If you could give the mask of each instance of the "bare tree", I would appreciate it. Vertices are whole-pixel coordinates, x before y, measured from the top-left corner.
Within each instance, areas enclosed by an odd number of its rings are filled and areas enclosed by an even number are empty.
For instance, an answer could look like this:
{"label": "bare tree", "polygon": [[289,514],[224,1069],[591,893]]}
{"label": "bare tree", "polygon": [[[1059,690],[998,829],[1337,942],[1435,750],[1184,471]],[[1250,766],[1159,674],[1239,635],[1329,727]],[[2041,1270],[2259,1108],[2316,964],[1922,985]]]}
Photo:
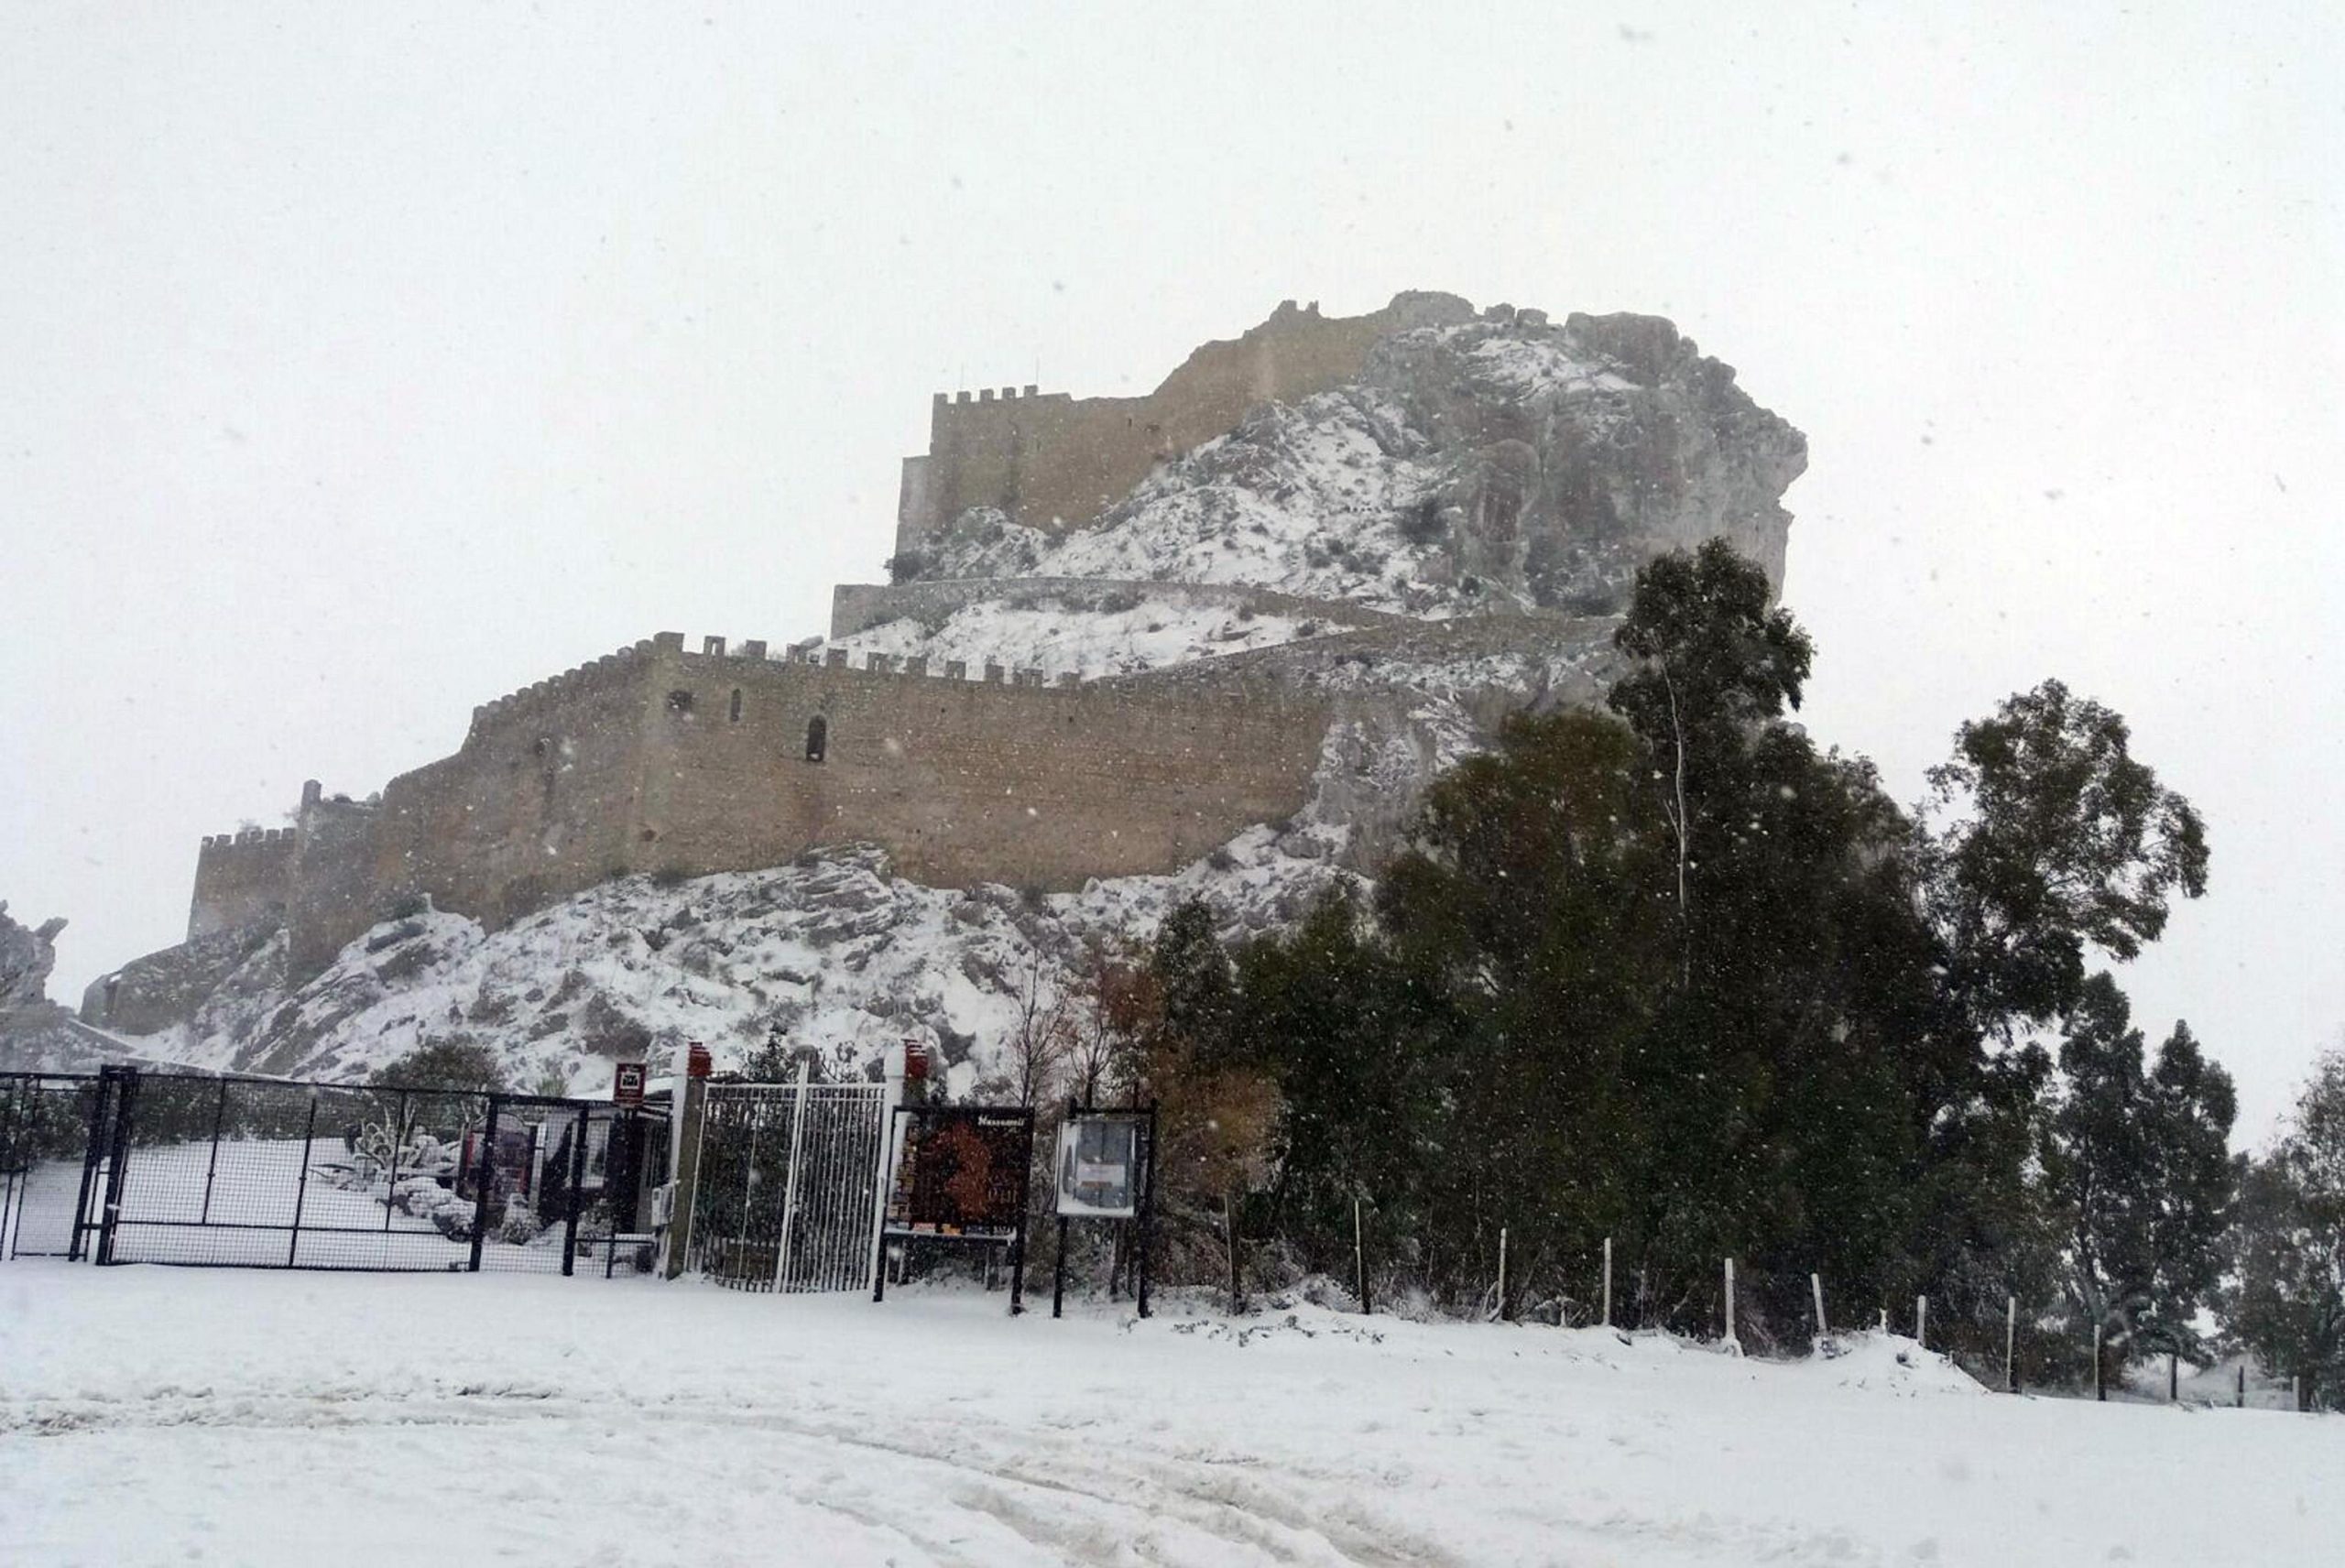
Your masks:
{"label": "bare tree", "polygon": [[1020,1103],[1030,1106],[1043,1103],[1054,1094],[1073,1044],[1075,1024],[1066,999],[1046,978],[1044,958],[1039,953],[1032,958],[1020,992],[1018,1018],[1008,1042],[1008,1063]]}

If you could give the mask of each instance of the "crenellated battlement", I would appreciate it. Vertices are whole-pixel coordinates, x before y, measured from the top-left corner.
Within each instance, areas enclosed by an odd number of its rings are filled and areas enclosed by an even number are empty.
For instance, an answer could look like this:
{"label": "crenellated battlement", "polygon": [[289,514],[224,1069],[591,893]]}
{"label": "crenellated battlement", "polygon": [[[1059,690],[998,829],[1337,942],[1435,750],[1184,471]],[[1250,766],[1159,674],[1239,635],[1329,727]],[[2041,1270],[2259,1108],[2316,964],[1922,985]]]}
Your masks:
{"label": "crenellated battlement", "polygon": [[1217,679],[1194,681],[1179,686],[1141,684],[1138,676],[1085,677],[1082,672],[1004,665],[988,659],[978,663],[867,651],[860,665],[852,663],[850,650],[822,643],[771,650],[764,640],[747,640],[735,648],[725,637],[704,636],[699,652],[689,651],[682,633],[663,633],[638,646],[675,654],[685,670],[749,678],[788,670],[820,671],[826,680],[900,684],[922,682],[1041,691],[1090,703],[1125,702],[1135,692],[1162,701],[1258,706],[1286,717],[1318,711],[1322,699],[1280,676],[1275,669],[1235,654],[1191,662],[1183,670],[1209,670],[1227,666]]}
{"label": "crenellated battlement", "polygon": [[654,651],[652,640],[643,640],[474,707],[467,745],[487,726],[594,691],[622,684],[640,672]]}
{"label": "crenellated battlement", "polygon": [[289,827],[274,829],[246,828],[234,833],[202,836],[200,843],[202,851],[213,853],[232,853],[238,850],[268,851],[270,846],[288,846],[297,839],[297,830]]}

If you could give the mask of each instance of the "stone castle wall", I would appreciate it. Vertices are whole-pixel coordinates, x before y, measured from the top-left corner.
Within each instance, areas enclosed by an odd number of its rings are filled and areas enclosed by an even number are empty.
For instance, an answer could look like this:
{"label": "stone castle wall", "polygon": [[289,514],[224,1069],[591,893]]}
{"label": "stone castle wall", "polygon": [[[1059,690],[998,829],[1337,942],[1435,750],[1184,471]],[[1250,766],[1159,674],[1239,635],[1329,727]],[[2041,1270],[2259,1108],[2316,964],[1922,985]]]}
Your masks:
{"label": "stone castle wall", "polygon": [[899,557],[916,556],[928,539],[970,506],[996,506],[1020,524],[1049,529],[1078,528],[1123,497],[1156,466],[1231,430],[1255,407],[1328,390],[1356,377],[1377,340],[1413,326],[1471,319],[1472,306],[1445,294],[1402,294],[1380,312],[1330,319],[1290,300],[1240,338],[1205,343],[1151,394],[1137,397],[1082,398],[1010,387],[933,397],[929,452],[905,460],[896,545]]}
{"label": "stone castle wall", "polygon": [[[906,877],[937,886],[993,882],[1061,891],[1091,878],[1175,870],[1257,822],[1286,818],[1303,805],[1327,719],[1323,706],[1306,698],[1256,694],[1249,699],[1111,691],[1090,685],[1043,684],[1039,671],[970,681],[956,670],[889,671],[677,652],[662,664],[661,687],[693,693],[688,713],[663,698],[648,735],[643,806],[636,837],[638,868],[699,873],[778,865],[808,847],[868,841],[882,844]],[[810,731],[820,723],[822,760],[810,760]]]}
{"label": "stone castle wall", "polygon": [[289,873],[298,836],[293,829],[246,829],[235,833],[207,836],[202,840],[190,909],[188,938],[191,940],[257,923],[276,921],[283,917],[289,895]]}
{"label": "stone castle wall", "polygon": [[296,847],[289,870],[289,889],[287,908],[288,964],[296,974],[313,974],[330,963],[344,942],[379,919],[375,884],[374,830],[378,809],[341,797],[324,799],[316,781],[306,782],[297,818]]}
{"label": "stone castle wall", "polygon": [[1175,870],[1258,822],[1283,820],[1304,805],[1328,716],[1317,699],[1265,686],[1213,692],[1047,682],[1042,671],[896,665],[879,655],[856,670],[834,649],[823,663],[768,657],[766,645],[710,639],[690,653],[678,634],[666,634],[479,709],[457,753],[390,781],[378,810],[305,797],[289,899],[289,972],[303,979],[406,898],[428,895],[438,907],[498,925],[621,874],[698,875],[780,866],[810,848],[869,841],[887,849],[902,875],[942,887],[985,881],[1059,890],[1098,877]]}

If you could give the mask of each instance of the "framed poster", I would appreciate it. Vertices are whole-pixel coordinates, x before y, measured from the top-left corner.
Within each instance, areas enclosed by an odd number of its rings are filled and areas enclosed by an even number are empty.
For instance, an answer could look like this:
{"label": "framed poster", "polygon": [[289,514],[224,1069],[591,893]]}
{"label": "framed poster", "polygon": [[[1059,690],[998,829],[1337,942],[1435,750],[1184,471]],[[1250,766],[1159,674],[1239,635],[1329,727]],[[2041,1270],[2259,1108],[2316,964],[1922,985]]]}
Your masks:
{"label": "framed poster", "polygon": [[1060,1128],[1055,1164],[1055,1212],[1062,1216],[1126,1219],[1137,1216],[1141,1185],[1141,1131],[1148,1118],[1144,1114],[1085,1112],[1069,1116]]}

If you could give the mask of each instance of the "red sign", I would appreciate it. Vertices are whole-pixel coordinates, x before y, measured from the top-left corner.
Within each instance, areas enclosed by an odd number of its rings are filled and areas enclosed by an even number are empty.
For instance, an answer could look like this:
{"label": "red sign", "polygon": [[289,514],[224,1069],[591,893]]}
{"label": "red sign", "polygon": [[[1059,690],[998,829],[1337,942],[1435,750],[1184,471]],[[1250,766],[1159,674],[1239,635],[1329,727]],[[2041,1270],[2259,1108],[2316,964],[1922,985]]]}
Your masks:
{"label": "red sign", "polygon": [[689,1045],[687,1070],[688,1077],[695,1079],[704,1079],[710,1076],[713,1065],[710,1052],[704,1045],[694,1042]]}
{"label": "red sign", "polygon": [[647,1076],[646,1063],[638,1062],[621,1062],[616,1064],[612,1099],[616,1105],[627,1108],[640,1107],[644,1103]]}

